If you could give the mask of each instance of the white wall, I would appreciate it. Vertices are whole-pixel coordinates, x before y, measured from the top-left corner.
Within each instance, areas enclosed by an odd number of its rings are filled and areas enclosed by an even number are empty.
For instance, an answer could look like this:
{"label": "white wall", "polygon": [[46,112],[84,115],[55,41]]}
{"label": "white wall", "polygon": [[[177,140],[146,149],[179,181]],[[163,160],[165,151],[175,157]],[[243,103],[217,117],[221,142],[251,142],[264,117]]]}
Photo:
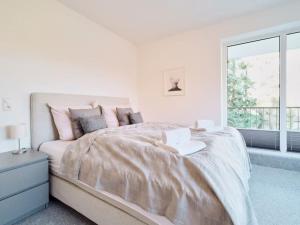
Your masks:
{"label": "white wall", "polygon": [[[0,152],[16,148],[16,141],[5,140],[5,125],[23,122],[27,123],[29,132],[29,93],[34,92],[50,92],[99,95],[122,96],[131,98],[133,104],[137,105],[137,51],[135,46],[111,32],[87,19],[54,0],[28,0],[24,1],[16,0],[1,0],[0,15],[0,104],[2,97],[10,98],[13,105],[13,110],[5,113],[0,106]],[[23,141],[23,147],[30,147],[30,136]]]}
{"label": "white wall", "polygon": [[[11,99],[13,110],[5,113],[0,106],[0,152],[16,148],[16,142],[5,139],[5,125],[27,122],[29,132],[29,93],[34,92],[53,92],[98,95],[125,96],[130,98],[135,107],[139,102],[139,107],[147,120],[191,123],[198,118],[210,118],[220,122],[221,114],[221,68],[220,43],[223,38],[278,25],[293,21],[300,20],[300,3],[293,4],[226,21],[209,27],[184,33],[151,43],[139,47],[138,55],[135,46],[106,29],[94,23],[54,0],[28,0],[24,1],[14,0],[2,0],[0,10],[0,104],[2,97]],[[163,97],[163,83],[162,70],[172,68],[184,65],[186,69],[186,95],[177,97]],[[23,147],[30,147],[30,136],[23,141]],[[137,65],[139,69],[139,76],[137,77]]]}
{"label": "white wall", "polygon": [[[140,46],[139,51],[139,106],[147,120],[156,121],[167,121],[191,124],[198,118],[214,119],[217,123],[221,123],[221,40],[225,38],[241,34],[271,27],[294,21],[300,20],[300,2],[296,3],[290,4],[283,7],[270,9],[250,15],[225,21],[221,23],[196,30],[169,37],[155,42]],[[166,97],[163,94],[163,70],[183,66],[186,68],[186,96]]]}

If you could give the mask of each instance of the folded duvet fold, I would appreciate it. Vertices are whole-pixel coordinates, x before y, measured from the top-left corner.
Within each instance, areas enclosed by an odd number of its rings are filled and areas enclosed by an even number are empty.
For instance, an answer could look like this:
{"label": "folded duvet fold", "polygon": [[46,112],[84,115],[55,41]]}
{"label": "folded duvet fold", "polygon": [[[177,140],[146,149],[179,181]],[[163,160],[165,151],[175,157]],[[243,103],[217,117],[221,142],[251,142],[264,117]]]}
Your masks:
{"label": "folded duvet fold", "polygon": [[248,193],[248,181],[250,174],[250,167],[249,160],[245,145],[239,133],[233,129],[228,129],[222,133],[206,135],[200,132],[192,132],[191,140],[202,141],[207,145],[204,151],[200,151],[188,156],[184,156],[170,151],[157,143],[162,141],[161,135],[163,131],[178,128],[179,126],[168,124],[140,124],[112,129],[107,129],[86,135],[68,147],[63,157],[60,170],[61,175],[78,180],[100,191],[106,191],[138,205],[149,212],[164,216],[177,225],[197,225],[201,224],[210,225],[253,225],[257,224]]}

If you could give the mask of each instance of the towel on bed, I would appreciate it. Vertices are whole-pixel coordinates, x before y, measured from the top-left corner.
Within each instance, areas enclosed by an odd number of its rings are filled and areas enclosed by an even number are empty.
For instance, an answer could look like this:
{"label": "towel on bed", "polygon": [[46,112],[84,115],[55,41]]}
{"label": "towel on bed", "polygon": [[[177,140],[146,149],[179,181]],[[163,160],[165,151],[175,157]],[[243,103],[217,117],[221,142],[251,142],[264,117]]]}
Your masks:
{"label": "towel on bed", "polygon": [[201,128],[206,129],[211,128],[215,126],[215,124],[213,120],[196,120],[195,124],[195,128]]}
{"label": "towel on bed", "polygon": [[210,120],[196,120],[195,125],[195,127],[191,127],[191,129],[200,131],[211,132],[218,132],[223,130],[225,128],[220,126],[215,126],[215,125],[214,121]]}
{"label": "towel on bed", "polygon": [[175,146],[183,144],[191,140],[191,132],[189,128],[179,128],[175,129],[162,131],[162,140],[164,144],[171,146]]}
{"label": "towel on bed", "polygon": [[191,140],[191,132],[189,128],[179,128],[175,129],[169,130],[164,130],[162,133],[162,140],[164,144],[173,149],[173,151],[176,151],[182,155],[188,155],[196,152],[205,148],[206,146],[207,145],[203,142],[198,140]]}

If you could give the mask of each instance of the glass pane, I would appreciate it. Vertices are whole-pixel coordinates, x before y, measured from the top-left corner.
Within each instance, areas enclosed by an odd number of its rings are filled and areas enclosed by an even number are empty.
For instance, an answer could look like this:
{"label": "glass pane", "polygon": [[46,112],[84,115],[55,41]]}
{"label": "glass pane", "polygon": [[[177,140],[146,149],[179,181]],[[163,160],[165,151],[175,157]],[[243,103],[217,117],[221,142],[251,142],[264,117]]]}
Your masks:
{"label": "glass pane", "polygon": [[[227,89],[228,125],[238,128],[269,130],[279,130],[279,44],[279,37],[251,42],[234,46],[228,47],[227,83]],[[274,140],[277,141],[274,135]]]}
{"label": "glass pane", "polygon": [[300,33],[294,33],[296,34],[291,34],[287,36],[287,94],[287,119],[288,141],[288,149],[294,151],[300,151],[300,97],[299,93],[300,81]]}
{"label": "glass pane", "polygon": [[299,89],[300,85],[300,33],[295,33],[297,34],[292,34],[287,36],[287,93],[287,126],[288,130],[295,130],[300,131],[299,111],[300,103]]}

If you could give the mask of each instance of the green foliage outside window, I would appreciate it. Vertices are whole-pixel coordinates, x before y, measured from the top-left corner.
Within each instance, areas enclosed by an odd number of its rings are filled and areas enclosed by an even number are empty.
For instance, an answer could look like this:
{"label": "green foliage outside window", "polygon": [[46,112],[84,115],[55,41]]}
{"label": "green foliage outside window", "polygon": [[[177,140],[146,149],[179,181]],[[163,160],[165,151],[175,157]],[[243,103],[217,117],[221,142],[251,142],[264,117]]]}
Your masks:
{"label": "green foliage outside window", "polygon": [[227,89],[227,95],[228,117],[228,125],[239,128],[258,128],[262,127],[263,121],[263,114],[258,111],[254,111],[249,108],[257,106],[257,99],[251,96],[249,92],[252,87],[253,89],[254,83],[249,77],[247,73],[248,73],[248,67],[250,66],[243,62],[238,62],[235,60],[229,60],[228,63]]}

